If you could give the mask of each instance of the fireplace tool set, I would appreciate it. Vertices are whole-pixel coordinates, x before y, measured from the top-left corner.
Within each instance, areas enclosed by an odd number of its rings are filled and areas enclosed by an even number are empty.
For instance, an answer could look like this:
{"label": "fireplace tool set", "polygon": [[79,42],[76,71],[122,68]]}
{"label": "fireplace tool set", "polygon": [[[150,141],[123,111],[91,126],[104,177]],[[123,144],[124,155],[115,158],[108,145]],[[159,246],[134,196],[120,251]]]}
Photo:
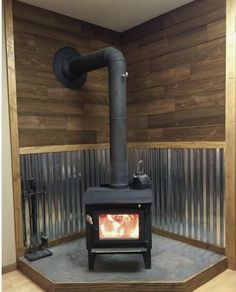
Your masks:
{"label": "fireplace tool set", "polygon": [[[52,255],[52,252],[46,248],[48,244],[48,238],[45,236],[46,232],[45,204],[45,199],[46,193],[44,185],[42,190],[39,189],[36,179],[32,178],[27,181],[24,191],[23,182],[22,184],[23,204],[24,208],[23,209],[23,217],[26,218],[28,212],[29,219],[30,225],[30,244],[29,251],[24,258],[32,262],[42,258],[44,258]],[[43,214],[43,232],[38,231],[39,221],[39,206],[41,206],[41,211]],[[23,227],[26,228],[26,226]],[[25,241],[26,243],[26,238]]]}

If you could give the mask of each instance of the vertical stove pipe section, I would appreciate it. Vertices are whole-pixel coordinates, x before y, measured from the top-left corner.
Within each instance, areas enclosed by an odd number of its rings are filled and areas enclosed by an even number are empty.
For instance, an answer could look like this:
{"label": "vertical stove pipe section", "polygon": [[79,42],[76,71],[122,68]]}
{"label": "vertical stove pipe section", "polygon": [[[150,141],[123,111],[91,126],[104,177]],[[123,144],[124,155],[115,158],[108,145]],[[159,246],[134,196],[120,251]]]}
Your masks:
{"label": "vertical stove pipe section", "polygon": [[[109,109],[110,131],[110,152],[111,174],[111,187],[117,189],[128,187],[128,175],[127,152],[127,112],[126,89],[126,79],[127,75],[126,70],[126,63],[123,54],[117,49],[112,47],[108,47],[82,56],[70,54],[63,60],[62,69],[65,78],[69,81],[73,81],[76,77],[80,76],[86,80],[85,73],[91,71],[107,66],[109,70]],[[58,68],[56,68],[54,58],[54,71],[58,79],[62,84],[62,80],[57,75]],[[76,88],[73,84],[70,88]],[[68,49],[70,48],[64,48],[61,50]],[[64,85],[68,86],[64,81]],[[80,85],[77,87],[81,87],[81,83]]]}

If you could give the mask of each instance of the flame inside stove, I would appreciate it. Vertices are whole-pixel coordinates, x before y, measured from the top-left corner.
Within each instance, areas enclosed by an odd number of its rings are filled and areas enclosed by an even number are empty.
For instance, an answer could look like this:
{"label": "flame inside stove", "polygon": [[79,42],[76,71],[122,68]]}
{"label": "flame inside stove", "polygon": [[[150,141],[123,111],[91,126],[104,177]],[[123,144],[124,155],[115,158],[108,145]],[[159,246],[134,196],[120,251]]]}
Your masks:
{"label": "flame inside stove", "polygon": [[99,239],[103,240],[104,239],[139,239],[139,215],[137,214],[99,214]]}

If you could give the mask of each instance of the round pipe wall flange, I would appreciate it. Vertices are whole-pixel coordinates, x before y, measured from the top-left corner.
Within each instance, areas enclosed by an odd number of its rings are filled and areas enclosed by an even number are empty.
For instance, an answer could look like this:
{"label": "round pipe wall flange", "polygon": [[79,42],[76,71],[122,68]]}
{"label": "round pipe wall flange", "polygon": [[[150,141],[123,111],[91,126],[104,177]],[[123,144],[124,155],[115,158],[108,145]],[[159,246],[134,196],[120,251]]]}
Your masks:
{"label": "round pipe wall flange", "polygon": [[69,66],[70,62],[72,59],[80,57],[81,55],[78,51],[72,48],[68,47],[64,47],[64,48],[59,49],[56,53],[53,60],[53,67],[54,73],[58,81],[65,87],[71,89],[77,89],[81,88],[86,81],[87,79],[87,73],[84,73],[80,75],[72,74],[70,74],[70,70]]}

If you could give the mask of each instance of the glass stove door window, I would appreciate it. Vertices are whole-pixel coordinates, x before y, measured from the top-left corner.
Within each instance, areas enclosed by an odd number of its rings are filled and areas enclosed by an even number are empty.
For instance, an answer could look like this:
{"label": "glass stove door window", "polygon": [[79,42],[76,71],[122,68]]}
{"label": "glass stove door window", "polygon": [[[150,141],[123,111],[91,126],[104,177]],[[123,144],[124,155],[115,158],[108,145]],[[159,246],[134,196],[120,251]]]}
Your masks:
{"label": "glass stove door window", "polygon": [[135,213],[133,214],[99,214],[99,238],[100,240],[119,239],[139,239],[139,215]]}

